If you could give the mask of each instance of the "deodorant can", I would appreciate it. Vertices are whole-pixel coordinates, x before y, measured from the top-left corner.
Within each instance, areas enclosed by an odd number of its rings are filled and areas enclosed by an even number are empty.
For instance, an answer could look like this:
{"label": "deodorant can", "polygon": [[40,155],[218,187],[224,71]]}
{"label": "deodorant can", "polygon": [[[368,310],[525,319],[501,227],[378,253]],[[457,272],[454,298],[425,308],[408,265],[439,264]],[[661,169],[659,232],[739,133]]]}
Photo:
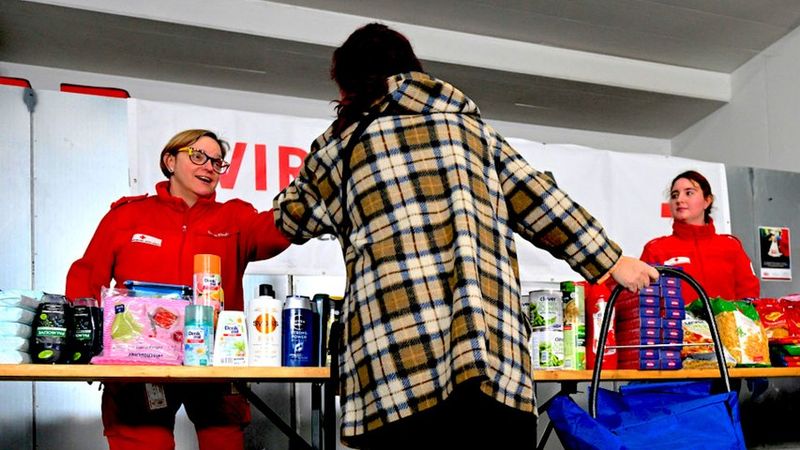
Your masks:
{"label": "deodorant can", "polygon": [[220,311],[224,309],[224,297],[222,292],[221,277],[221,260],[218,255],[208,254],[194,254],[194,261],[193,288],[193,304],[213,307],[214,311],[214,326],[216,326]]}
{"label": "deodorant can", "polygon": [[197,305],[187,305],[185,311],[184,344],[184,365],[189,366],[212,366],[214,338],[213,325],[214,311],[211,306]]}
{"label": "deodorant can", "polygon": [[249,354],[249,366],[266,366],[273,367],[282,365],[282,334],[283,330],[282,319],[283,301],[276,299],[273,287],[269,284],[260,284],[259,289],[259,296],[250,301],[247,318],[248,324]]}
{"label": "deodorant can", "polygon": [[285,302],[282,316],[283,330],[282,366],[299,367],[316,366],[315,337],[314,318],[309,297],[305,296],[288,296]]}

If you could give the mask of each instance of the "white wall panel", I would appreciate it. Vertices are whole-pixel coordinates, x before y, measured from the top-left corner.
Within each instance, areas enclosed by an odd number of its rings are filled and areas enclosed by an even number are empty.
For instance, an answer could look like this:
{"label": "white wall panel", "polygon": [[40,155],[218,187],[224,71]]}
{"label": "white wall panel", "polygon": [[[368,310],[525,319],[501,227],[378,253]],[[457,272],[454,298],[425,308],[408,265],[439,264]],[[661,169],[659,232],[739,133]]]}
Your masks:
{"label": "white wall panel", "polygon": [[[30,115],[23,101],[24,89],[17,87],[0,86],[0,173],[4,174],[0,179],[0,205],[4,206],[0,217],[0,256],[0,288],[30,288],[31,266],[30,238],[31,234],[30,209]],[[3,382],[0,393],[0,449],[20,449],[31,448],[33,440],[32,382]]]}
{"label": "white wall panel", "polygon": [[34,231],[34,287],[48,292],[63,293],[65,289],[65,278],[71,263],[82,255],[97,225],[113,201],[128,194],[127,111],[126,100],[40,90],[39,101],[34,118],[35,139],[34,144]]}
{"label": "white wall panel", "polygon": [[0,204],[3,208],[0,220],[0,256],[2,267],[0,274],[0,288],[30,288],[31,266],[31,254],[30,239],[31,235],[30,206],[30,115],[23,101],[24,89],[17,87],[0,86],[0,143],[0,173],[4,174],[0,179]]}
{"label": "white wall panel", "polygon": [[[34,287],[48,292],[64,293],[65,279],[70,264],[82,255],[100,219],[108,210],[111,202],[128,193],[127,108],[125,100],[39,90],[39,101],[34,116]],[[36,396],[36,445],[40,449],[80,448],[90,450],[107,448],[100,416],[100,393],[97,389],[98,384],[45,382],[34,384]]]}

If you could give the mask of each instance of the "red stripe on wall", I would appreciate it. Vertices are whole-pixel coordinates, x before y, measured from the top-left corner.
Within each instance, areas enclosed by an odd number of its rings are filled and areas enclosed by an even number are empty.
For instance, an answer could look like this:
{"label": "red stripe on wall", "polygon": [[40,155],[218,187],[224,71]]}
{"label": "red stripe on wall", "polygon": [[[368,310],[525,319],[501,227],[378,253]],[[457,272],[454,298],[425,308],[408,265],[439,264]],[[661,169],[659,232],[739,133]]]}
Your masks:
{"label": "red stripe on wall", "polygon": [[25,79],[13,77],[0,77],[0,85],[17,86],[15,87],[31,88],[31,85],[29,81]]}
{"label": "red stripe on wall", "polygon": [[65,92],[89,95],[103,96],[117,98],[129,98],[130,96],[126,90],[117,88],[89,86],[63,83],[60,86],[61,92]]}

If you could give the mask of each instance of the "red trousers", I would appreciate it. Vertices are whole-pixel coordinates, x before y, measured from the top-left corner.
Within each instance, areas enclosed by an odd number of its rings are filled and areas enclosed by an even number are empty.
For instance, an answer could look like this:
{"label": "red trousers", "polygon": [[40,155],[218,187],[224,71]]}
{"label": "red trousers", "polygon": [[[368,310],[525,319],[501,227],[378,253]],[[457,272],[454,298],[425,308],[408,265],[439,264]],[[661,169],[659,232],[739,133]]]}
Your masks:
{"label": "red trousers", "polygon": [[175,446],[173,434],[176,413],[182,404],[196,428],[200,450],[242,450],[244,446],[243,429],[251,420],[249,403],[227,383],[199,384],[163,384],[158,388],[146,390],[143,383],[106,383],[102,398],[102,410],[104,429],[111,450],[129,450],[146,448],[150,450],[173,450]]}

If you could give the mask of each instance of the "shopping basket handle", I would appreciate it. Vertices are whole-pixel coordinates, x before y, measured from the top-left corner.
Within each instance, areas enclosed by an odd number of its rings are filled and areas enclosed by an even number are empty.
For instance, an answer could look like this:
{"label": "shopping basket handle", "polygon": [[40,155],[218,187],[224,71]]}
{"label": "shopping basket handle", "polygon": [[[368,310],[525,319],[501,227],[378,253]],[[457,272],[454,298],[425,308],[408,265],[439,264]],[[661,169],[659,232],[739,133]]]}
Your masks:
{"label": "shopping basket handle", "polygon": [[[656,268],[661,276],[667,275],[681,279],[689,284],[697,293],[702,301],[707,316],[715,353],[719,368],[720,374],[727,392],[731,392],[729,376],[725,360],[723,348],[708,296],[696,280],[685,272],[669,267],[657,266]],[[620,285],[617,285],[608,300],[600,329],[594,367],[593,371],[588,405],[590,414],[595,419],[597,415],[597,394],[599,387],[602,364],[610,321],[612,316],[609,312],[613,310],[617,298],[624,288]]]}

